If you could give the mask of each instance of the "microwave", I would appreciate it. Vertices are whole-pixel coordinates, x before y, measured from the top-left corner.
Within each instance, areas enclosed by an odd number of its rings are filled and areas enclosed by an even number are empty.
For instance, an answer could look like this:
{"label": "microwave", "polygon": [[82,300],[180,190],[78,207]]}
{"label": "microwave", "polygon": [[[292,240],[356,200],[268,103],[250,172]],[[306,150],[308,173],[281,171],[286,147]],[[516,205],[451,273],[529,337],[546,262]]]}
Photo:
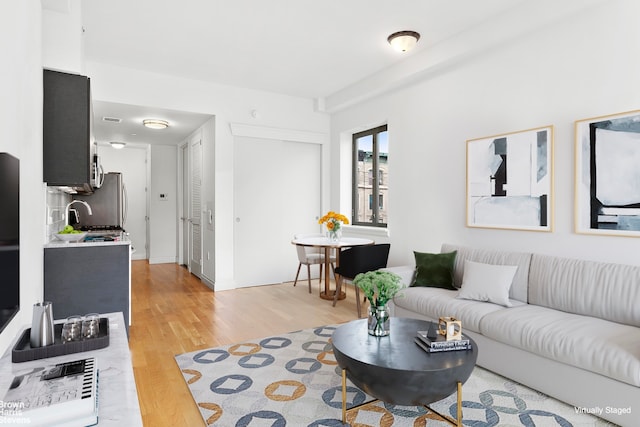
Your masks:
{"label": "microwave", "polygon": [[95,189],[100,188],[104,181],[104,171],[100,161],[100,158],[96,153],[93,157],[91,168],[91,186]]}

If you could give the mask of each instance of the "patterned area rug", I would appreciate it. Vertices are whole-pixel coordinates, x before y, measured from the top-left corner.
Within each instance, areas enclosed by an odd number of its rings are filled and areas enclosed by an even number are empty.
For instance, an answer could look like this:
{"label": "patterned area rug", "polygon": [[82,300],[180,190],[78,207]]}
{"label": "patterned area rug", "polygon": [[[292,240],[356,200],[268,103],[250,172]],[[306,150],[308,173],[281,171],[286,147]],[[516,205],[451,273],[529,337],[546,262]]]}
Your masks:
{"label": "patterned area rug", "polygon": [[[337,326],[326,326],[237,344],[182,354],[174,357],[207,425],[229,427],[299,427],[343,426],[341,419],[342,395],[340,370],[333,355],[330,337]],[[470,426],[610,426],[613,425],[590,415],[576,413],[575,408],[480,368],[476,367],[462,389],[463,425]],[[378,402],[362,406],[347,413],[347,421],[352,426],[398,427],[443,426],[449,425],[425,408],[390,405]],[[347,396],[347,407],[357,406],[373,399],[348,381]],[[455,418],[457,403],[454,395],[432,405],[434,410]]]}

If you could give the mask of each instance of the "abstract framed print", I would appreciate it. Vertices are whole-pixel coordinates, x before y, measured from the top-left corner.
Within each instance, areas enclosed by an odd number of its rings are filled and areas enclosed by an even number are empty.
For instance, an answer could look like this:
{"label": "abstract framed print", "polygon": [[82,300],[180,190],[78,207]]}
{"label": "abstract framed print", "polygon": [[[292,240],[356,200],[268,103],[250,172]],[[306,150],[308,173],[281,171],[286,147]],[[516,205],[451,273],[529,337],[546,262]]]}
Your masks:
{"label": "abstract framed print", "polygon": [[580,233],[640,237],[640,110],[575,121],[575,232]]}
{"label": "abstract framed print", "polygon": [[467,140],[466,161],[466,206],[468,227],[510,229],[549,232],[553,230],[553,125],[538,128],[475,139]]}

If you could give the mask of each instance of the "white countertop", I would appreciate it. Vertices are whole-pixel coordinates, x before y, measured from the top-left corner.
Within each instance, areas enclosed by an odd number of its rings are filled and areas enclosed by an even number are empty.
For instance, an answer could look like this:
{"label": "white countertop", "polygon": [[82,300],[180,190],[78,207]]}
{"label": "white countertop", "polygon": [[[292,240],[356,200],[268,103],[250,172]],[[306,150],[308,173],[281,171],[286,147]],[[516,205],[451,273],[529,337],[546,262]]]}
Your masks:
{"label": "white countertop", "polygon": [[104,234],[109,235],[120,234],[115,241],[83,241],[69,242],[60,240],[53,236],[51,240],[43,246],[46,248],[58,248],[102,246],[123,245],[130,245],[131,241],[128,235],[124,232],[108,231],[104,231],[100,232],[89,232],[87,236]]}
{"label": "white countertop", "polygon": [[[17,339],[22,334],[22,330],[0,360],[0,400],[4,396],[14,376],[38,367],[77,360],[89,357],[95,357],[99,373],[99,383],[98,388],[99,398],[98,402],[99,409],[98,426],[131,427],[143,425],[140,410],[130,352],[126,335],[123,315],[119,312],[100,315],[109,319],[109,345],[102,349],[19,363],[11,363],[11,353]],[[3,417],[0,413],[0,425]]]}

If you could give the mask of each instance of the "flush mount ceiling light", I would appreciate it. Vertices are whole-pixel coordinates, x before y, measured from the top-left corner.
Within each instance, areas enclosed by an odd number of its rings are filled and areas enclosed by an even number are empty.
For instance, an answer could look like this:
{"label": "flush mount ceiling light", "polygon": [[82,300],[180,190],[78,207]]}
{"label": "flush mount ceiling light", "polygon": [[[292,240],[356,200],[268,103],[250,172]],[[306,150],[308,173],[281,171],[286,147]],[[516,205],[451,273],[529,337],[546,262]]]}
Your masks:
{"label": "flush mount ceiling light", "polygon": [[405,52],[409,50],[414,47],[420,38],[420,34],[414,31],[400,31],[390,35],[387,40],[392,47],[396,50],[400,52]]}
{"label": "flush mount ceiling light", "polygon": [[126,144],[125,142],[113,141],[109,143],[111,144],[111,146],[115,149],[120,149],[124,148]]}
{"label": "flush mount ceiling light", "polygon": [[143,120],[144,127],[145,126],[152,129],[163,129],[168,128],[169,124],[168,122],[164,120],[154,119],[147,119]]}

